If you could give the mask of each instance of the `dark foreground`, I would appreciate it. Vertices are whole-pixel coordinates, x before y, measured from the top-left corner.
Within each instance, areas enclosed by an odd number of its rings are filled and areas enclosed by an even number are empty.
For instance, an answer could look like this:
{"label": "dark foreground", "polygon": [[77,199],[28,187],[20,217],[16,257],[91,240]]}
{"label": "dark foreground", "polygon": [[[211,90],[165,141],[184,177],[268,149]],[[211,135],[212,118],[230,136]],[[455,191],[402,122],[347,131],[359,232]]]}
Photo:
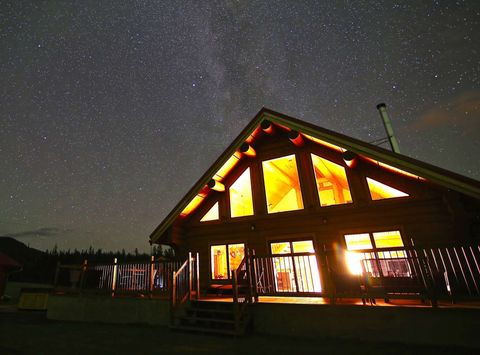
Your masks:
{"label": "dark foreground", "polygon": [[[0,355],[19,354],[139,354],[248,354],[356,354],[474,354],[479,352],[472,349],[455,347],[417,346],[394,343],[368,342],[322,338],[320,333],[318,338],[310,339],[254,335],[237,338],[171,332],[168,328],[136,325],[121,325],[51,321],[45,319],[45,315],[41,313],[23,312],[0,312]],[[379,341],[381,338],[381,330],[379,330]]]}

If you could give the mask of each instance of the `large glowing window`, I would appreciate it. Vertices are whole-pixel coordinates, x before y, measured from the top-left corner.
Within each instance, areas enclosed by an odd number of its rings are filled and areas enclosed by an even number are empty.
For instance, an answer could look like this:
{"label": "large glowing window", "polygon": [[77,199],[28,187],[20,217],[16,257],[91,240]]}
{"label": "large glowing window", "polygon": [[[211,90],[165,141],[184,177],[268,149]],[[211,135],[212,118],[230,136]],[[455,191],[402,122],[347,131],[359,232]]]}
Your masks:
{"label": "large glowing window", "polygon": [[373,233],[373,237],[377,248],[388,248],[403,247],[404,245],[399,231],[388,231],[386,232],[381,232]]}
{"label": "large glowing window", "polygon": [[231,217],[237,217],[253,215],[253,203],[251,185],[250,173],[250,169],[248,167],[243,174],[232,184],[229,190],[230,198],[230,205]]}
{"label": "large glowing window", "polygon": [[317,261],[312,240],[304,240],[302,241],[297,241],[275,242],[270,244],[274,270],[276,292],[321,292],[322,289]]}
{"label": "large glowing window", "polygon": [[345,168],[330,161],[311,153],[312,162],[321,206],[325,206],[349,203],[352,202],[350,191],[345,170]]}
{"label": "large glowing window", "polygon": [[401,191],[392,187],[375,180],[367,177],[367,182],[372,200],[378,200],[385,199],[402,197],[409,196],[408,194]]}
{"label": "large glowing window", "polygon": [[262,162],[263,171],[268,213],[274,213],[294,210],[303,209],[303,202],[295,155],[283,157]]}
{"label": "large glowing window", "polygon": [[384,276],[391,277],[411,277],[411,271],[406,252],[403,248],[404,246],[400,232],[398,231],[392,231],[344,235],[347,247],[346,256],[346,262],[348,268],[352,274],[359,274],[365,272],[374,277]]}
{"label": "large glowing window", "polygon": [[242,261],[244,257],[244,252],[245,246],[242,242],[237,244],[233,244],[219,245],[211,246],[211,275],[212,279],[229,279],[232,270],[236,270]]}
{"label": "large glowing window", "polygon": [[359,250],[372,249],[372,244],[370,239],[370,235],[368,233],[365,233],[361,234],[355,234],[345,235],[345,239],[347,247],[347,250],[351,251],[354,250]]}
{"label": "large glowing window", "polygon": [[226,249],[226,245],[211,246],[211,259],[212,275],[212,279],[228,279],[227,254]]}
{"label": "large glowing window", "polygon": [[217,201],[206,214],[202,217],[200,221],[202,222],[209,221],[218,220],[219,218],[219,205]]}

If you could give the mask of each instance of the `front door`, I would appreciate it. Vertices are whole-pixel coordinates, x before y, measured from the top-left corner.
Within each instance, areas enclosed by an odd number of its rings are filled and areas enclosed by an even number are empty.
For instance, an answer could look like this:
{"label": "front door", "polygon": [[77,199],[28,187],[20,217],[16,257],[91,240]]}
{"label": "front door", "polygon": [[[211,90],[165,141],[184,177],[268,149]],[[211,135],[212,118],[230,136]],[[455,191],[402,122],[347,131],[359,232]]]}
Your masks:
{"label": "front door", "polygon": [[319,270],[312,240],[298,240],[296,241],[274,242],[270,243],[270,249],[272,256],[275,287],[277,292],[282,293],[320,293],[322,290],[320,279]]}

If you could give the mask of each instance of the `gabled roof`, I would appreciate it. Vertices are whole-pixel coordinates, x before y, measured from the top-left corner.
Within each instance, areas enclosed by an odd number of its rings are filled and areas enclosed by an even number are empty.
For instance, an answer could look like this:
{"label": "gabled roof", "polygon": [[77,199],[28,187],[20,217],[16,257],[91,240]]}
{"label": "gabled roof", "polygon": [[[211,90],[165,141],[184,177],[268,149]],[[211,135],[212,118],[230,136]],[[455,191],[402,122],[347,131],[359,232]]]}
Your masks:
{"label": "gabled roof", "polygon": [[274,124],[283,128],[297,131],[313,140],[317,139],[352,152],[362,156],[401,170],[472,197],[480,199],[480,182],[475,180],[417,160],[356,139],[297,119],[271,110],[263,107],[252,120],[223,153],[179,202],[154,231],[150,236],[150,243],[158,242],[160,238],[181,214],[193,199],[203,194],[207,184],[234,155],[238,156],[238,150],[243,143],[254,139],[262,121],[267,120]]}

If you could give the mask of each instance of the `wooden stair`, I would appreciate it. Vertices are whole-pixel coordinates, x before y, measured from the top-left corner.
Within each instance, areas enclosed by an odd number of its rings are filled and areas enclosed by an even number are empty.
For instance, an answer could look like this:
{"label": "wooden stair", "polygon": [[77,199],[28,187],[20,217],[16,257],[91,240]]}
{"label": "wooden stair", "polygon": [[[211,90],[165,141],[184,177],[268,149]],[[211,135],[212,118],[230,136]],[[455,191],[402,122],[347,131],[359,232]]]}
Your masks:
{"label": "wooden stair", "polygon": [[173,324],[171,324],[171,329],[179,331],[183,331],[204,333],[236,336],[245,334],[250,322],[249,314],[238,315],[236,320],[234,304],[230,302],[217,302],[201,301],[191,300],[184,308],[183,312],[181,312],[173,318]]}

